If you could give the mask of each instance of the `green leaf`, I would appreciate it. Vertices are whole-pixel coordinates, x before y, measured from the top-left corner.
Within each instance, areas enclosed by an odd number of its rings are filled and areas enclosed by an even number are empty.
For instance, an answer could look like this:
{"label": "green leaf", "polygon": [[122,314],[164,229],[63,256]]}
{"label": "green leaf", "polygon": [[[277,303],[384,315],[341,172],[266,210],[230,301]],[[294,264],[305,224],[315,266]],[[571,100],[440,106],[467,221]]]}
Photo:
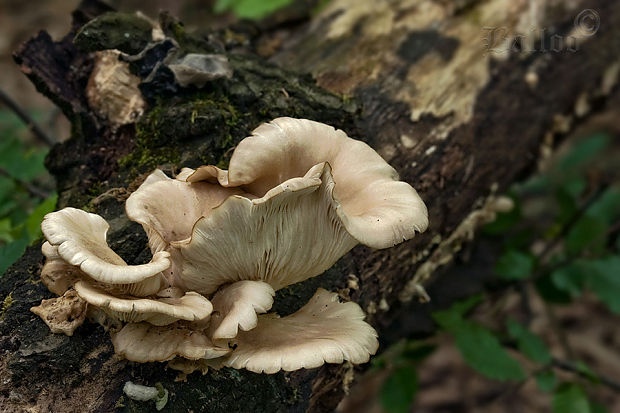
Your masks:
{"label": "green leaf", "polygon": [[611,256],[603,259],[587,261],[583,262],[582,265],[586,274],[586,282],[590,290],[594,292],[602,302],[604,302],[613,313],[620,314],[620,256]]}
{"label": "green leaf", "polygon": [[570,149],[567,155],[562,158],[554,168],[559,174],[566,174],[567,171],[575,171],[593,161],[609,146],[610,140],[608,135],[601,133],[597,133],[581,140],[574,145]]}
{"label": "green leaf", "polygon": [[524,279],[531,275],[533,271],[535,263],[535,259],[532,255],[515,250],[506,250],[499,259],[495,267],[495,271],[500,277],[511,280],[517,280]]}
{"label": "green leaf", "polygon": [[402,357],[406,360],[412,362],[418,362],[424,359],[434,352],[437,346],[425,344],[421,344],[414,342],[406,342],[404,350],[403,348]]}
{"label": "green leaf", "polygon": [[612,223],[616,218],[620,217],[620,188],[616,187],[613,187],[606,190],[596,202],[587,209],[587,215],[597,218],[608,224]]}
{"label": "green leaf", "polygon": [[538,386],[540,390],[547,393],[553,391],[557,383],[557,378],[553,370],[543,370],[535,374],[536,381]]}
{"label": "green leaf", "polygon": [[439,325],[448,330],[453,326],[457,326],[463,323],[463,316],[482,300],[482,295],[475,295],[464,300],[458,301],[452,304],[451,307],[445,310],[438,311],[433,313],[432,316]]}
{"label": "green leaf", "polygon": [[45,200],[35,208],[26,221],[25,225],[31,240],[38,239],[41,235],[41,230],[40,226],[44,216],[48,213],[54,211],[56,205],[57,199],[57,195],[55,194]]}
{"label": "green leaf", "polygon": [[465,361],[473,368],[480,373],[490,378],[498,380],[523,380],[525,376],[520,364],[513,358],[508,353],[501,345],[498,339],[492,332],[481,326],[472,322],[465,321],[458,329],[449,330],[455,337],[457,347],[460,351]]}
{"label": "green leaf", "polygon": [[492,332],[480,325],[465,319],[462,316],[481,300],[481,296],[475,296],[455,303],[448,309],[436,312],[431,315],[439,325],[453,335],[457,346],[466,362],[473,368],[485,376],[499,380],[523,380],[525,376],[518,362],[508,354],[506,350],[502,347],[498,339]]}
{"label": "green leaf", "polygon": [[576,214],[579,208],[578,202],[578,197],[573,193],[574,189],[566,187],[560,187],[555,193],[555,199],[559,209],[558,219],[557,220],[561,228]]}
{"label": "green leaf", "polygon": [[575,201],[579,199],[587,187],[588,185],[586,180],[584,176],[581,175],[570,178],[563,182],[559,190],[565,192],[575,200]]}
{"label": "green leaf", "polygon": [[568,254],[573,255],[579,254],[582,250],[586,249],[599,252],[604,250],[605,240],[605,236],[607,229],[607,223],[598,217],[585,215],[575,223],[565,238],[565,247]]}
{"label": "green leaf", "polygon": [[415,369],[411,366],[401,366],[393,371],[382,385],[380,393],[380,401],[384,410],[389,413],[404,413],[408,412],[416,394],[418,387],[417,375]]}
{"label": "green leaf", "polygon": [[13,177],[26,181],[30,181],[36,177],[46,172],[44,165],[44,160],[47,150],[40,148],[35,148],[27,149],[23,143],[19,139],[15,134],[3,140],[0,144],[0,165]]}
{"label": "green leaf", "polygon": [[217,0],[214,6],[214,10],[217,12],[222,12],[226,10],[232,10],[239,18],[254,19],[261,19],[278,10],[291,4],[294,0]]}
{"label": "green leaf", "polygon": [[4,219],[0,219],[0,241],[6,243],[13,241],[13,237],[11,233],[12,227],[10,219],[6,218]]}
{"label": "green leaf", "polygon": [[576,298],[580,296],[585,283],[585,276],[584,269],[579,260],[557,269],[552,272],[550,276],[554,286],[563,291],[569,294],[572,298]]}
{"label": "green leaf", "polygon": [[591,413],[590,406],[586,395],[583,389],[579,385],[571,383],[563,383],[555,392],[553,398],[553,413]]}
{"label": "green leaf", "polygon": [[29,239],[26,233],[22,237],[12,242],[2,246],[0,246],[0,278],[4,273],[24,252],[29,243]]}
{"label": "green leaf", "polygon": [[571,303],[572,299],[571,295],[564,290],[558,288],[555,284],[552,279],[551,274],[545,274],[535,280],[535,285],[536,289],[542,298],[546,301],[551,303],[560,304],[566,304]]}
{"label": "green leaf", "polygon": [[589,402],[590,404],[590,409],[591,413],[607,413],[609,412],[607,408],[603,405],[599,403],[595,402],[594,402],[590,400]]}
{"label": "green leaf", "polygon": [[541,339],[526,328],[513,319],[509,319],[507,324],[509,335],[517,341],[518,349],[531,360],[541,364],[545,364],[551,362],[551,356],[547,347]]}

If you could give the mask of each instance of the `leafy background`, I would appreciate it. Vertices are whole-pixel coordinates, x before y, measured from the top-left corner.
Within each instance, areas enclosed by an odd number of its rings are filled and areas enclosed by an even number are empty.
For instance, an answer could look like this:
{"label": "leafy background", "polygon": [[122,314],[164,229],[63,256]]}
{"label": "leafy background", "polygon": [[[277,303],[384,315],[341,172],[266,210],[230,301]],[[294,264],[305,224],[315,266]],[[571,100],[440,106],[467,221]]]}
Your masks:
{"label": "leafy background", "polygon": [[[22,255],[27,246],[41,237],[40,222],[45,214],[54,210],[56,202],[56,194],[52,191],[53,185],[51,179],[44,166],[43,161],[48,149],[40,145],[29,143],[26,138],[28,130],[17,116],[7,109],[2,108],[0,112],[0,268],[0,274],[4,273],[7,268]],[[32,113],[34,119],[40,118],[40,114]]]}
{"label": "leafy background", "polygon": [[[506,195],[512,199],[515,207],[484,228],[481,237],[458,262],[454,271],[464,270],[478,261],[488,262],[490,253],[494,264],[485,266],[490,275],[486,291],[433,313],[438,332],[432,337],[403,340],[373,359],[371,370],[360,377],[339,409],[344,412],[438,412],[469,411],[499,412],[550,411],[561,413],[596,413],[620,411],[620,335],[618,327],[620,308],[620,189],[617,171],[620,161],[617,125],[599,120],[567,139],[568,143],[532,177],[513,186]],[[0,274],[41,236],[39,224],[44,214],[54,209],[56,199],[53,182],[42,163],[49,148],[34,139],[27,127],[8,109],[0,104]],[[6,75],[1,86],[57,141],[69,135],[67,124],[50,103],[41,98],[11,61],[10,51],[38,30],[45,28],[57,37],[64,33],[77,0],[34,0],[30,2],[7,0],[0,4],[0,21],[0,67]],[[158,9],[168,9],[191,25],[224,24],[237,18],[260,19],[302,3],[291,0],[214,0],[211,9],[198,0],[168,1],[115,0],[109,3],[120,10],[141,10],[155,16]],[[618,119],[618,108],[607,108],[610,119]],[[312,2],[310,11],[319,9],[326,1],[318,1]]]}
{"label": "leafy background", "polygon": [[[374,360],[374,367],[361,386],[372,386],[369,377],[383,374],[380,385],[374,387],[380,399],[371,409],[357,411],[386,411],[392,413],[415,411],[552,411],[558,413],[599,413],[620,411],[620,353],[620,335],[617,327],[620,313],[620,187],[617,169],[620,162],[616,138],[600,129],[570,140],[555,158],[540,173],[512,187],[507,195],[513,200],[514,208],[483,228],[480,243],[493,245],[496,253],[487,292],[455,303],[448,308],[433,313],[433,319],[440,328],[435,336],[421,340],[404,340]],[[451,375],[461,369],[457,383]],[[481,259],[474,252],[469,260]],[[427,348],[424,352],[411,350]]]}

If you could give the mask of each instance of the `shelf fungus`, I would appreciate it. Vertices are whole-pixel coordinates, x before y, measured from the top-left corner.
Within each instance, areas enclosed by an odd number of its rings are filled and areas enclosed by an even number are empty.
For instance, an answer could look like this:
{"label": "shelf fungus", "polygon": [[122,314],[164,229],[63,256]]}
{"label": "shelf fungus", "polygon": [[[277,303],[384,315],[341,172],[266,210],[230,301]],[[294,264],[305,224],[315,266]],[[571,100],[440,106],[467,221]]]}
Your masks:
{"label": "shelf fungus", "polygon": [[340,303],[338,295],[321,289],[298,311],[282,318],[270,311],[277,290],[321,274],[358,243],[375,248],[388,248],[412,237],[428,227],[427,209],[418,195],[372,148],[325,124],[303,119],[280,118],[260,126],[234,149],[228,171],[211,166],[183,170],[173,179],[156,169],[125,202],[128,218],[142,225],[148,237],[153,259],[143,265],[129,265],[106,244],[107,223],[100,216],[69,207],[47,215],[43,222],[45,264],[40,278],[50,290],[61,297],[34,308],[56,332],[71,333],[92,310],[96,320],[113,319],[112,340],[116,353],[135,362],[169,361],[169,366],[187,372],[225,366],[265,373],[317,367],[325,363],[366,363],[378,347],[377,332],[364,320],[365,314],[355,302]]}

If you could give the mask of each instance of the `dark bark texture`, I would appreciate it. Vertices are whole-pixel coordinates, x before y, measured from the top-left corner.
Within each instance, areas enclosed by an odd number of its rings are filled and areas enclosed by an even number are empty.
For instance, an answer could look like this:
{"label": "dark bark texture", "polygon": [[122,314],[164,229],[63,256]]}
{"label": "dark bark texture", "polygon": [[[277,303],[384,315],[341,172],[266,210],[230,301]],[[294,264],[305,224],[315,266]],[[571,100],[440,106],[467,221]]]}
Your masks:
{"label": "dark bark texture", "polygon": [[[46,165],[57,180],[59,207],[72,206],[99,213],[110,223],[109,244],[130,264],[146,262],[150,255],[142,228],[124,217],[124,201],[155,166],[170,171],[207,164],[226,165],[232,147],[260,123],[281,116],[308,118],[330,124],[371,145],[418,191],[427,204],[431,225],[427,232],[396,247],[378,252],[359,245],[324,274],[277,293],[275,310],[283,316],[301,307],[320,285],[362,305],[380,336],[382,349],[400,338],[429,335],[434,329],[429,312],[482,289],[485,271],[447,271],[464,244],[471,240],[477,226],[492,216],[489,209],[494,194],[534,169],[541,158],[566,131],[615,100],[620,50],[620,3],[615,1],[539,1],[534,11],[532,2],[500,0],[476,1],[413,0],[401,1],[333,0],[310,19],[294,7],[257,26],[246,24],[193,36],[166,14],[161,19],[163,30],[187,51],[227,53],[234,73],[231,79],[217,79],[201,87],[179,88],[165,69],[139,86],[148,103],[147,111],[136,123],[116,128],[90,110],[85,91],[93,64],[93,50],[118,47],[109,31],[128,32],[132,18],[120,17],[105,28],[108,37],[90,36],[78,48],[72,40],[81,26],[110,9],[96,1],[85,1],[75,13],[71,33],[56,43],[43,31],[17,49],[15,59],[40,92],[55,102],[72,122],[72,137],[52,149]],[[175,381],[177,374],[160,363],[139,364],[117,359],[104,328],[86,322],[72,337],[53,334],[28,308],[53,295],[38,281],[43,259],[38,245],[33,247],[1,278],[0,295],[0,411],[152,411],[153,403],[128,400],[121,391],[126,380],[148,385],[159,383],[171,393],[164,412],[333,412],[344,395],[352,366],[328,365],[317,369],[267,375],[229,369],[191,374],[184,383]],[[584,9],[596,10],[601,21],[594,33],[574,19]],[[134,72],[145,78],[153,62],[146,59],[133,65]],[[419,303],[416,293],[423,284],[431,297],[431,303]],[[130,47],[141,44],[140,30],[133,32]],[[164,51],[154,49],[152,58],[156,61]]]}

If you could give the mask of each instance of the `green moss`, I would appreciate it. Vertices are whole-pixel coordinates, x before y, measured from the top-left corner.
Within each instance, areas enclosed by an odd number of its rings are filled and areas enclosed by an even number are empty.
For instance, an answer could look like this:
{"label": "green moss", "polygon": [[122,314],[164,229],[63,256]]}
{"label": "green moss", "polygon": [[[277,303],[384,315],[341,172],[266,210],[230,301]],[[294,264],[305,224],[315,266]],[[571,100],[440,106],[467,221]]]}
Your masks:
{"label": "green moss", "polygon": [[124,395],[121,395],[121,396],[117,401],[115,404],[114,408],[117,409],[119,409],[125,407],[125,399]]}
{"label": "green moss", "polygon": [[122,13],[118,12],[108,12],[90,21],[79,30],[74,39],[74,42],[78,48],[88,52],[111,49],[117,49],[125,53],[132,54],[136,54],[143,50],[152,39],[151,35],[152,27],[148,21],[139,17],[135,14]]}
{"label": "green moss", "polygon": [[3,301],[2,308],[1,306],[0,313],[0,320],[3,320],[6,312],[14,303],[15,301],[13,298],[12,292],[7,295]]}
{"label": "green moss", "polygon": [[160,16],[160,25],[166,36],[174,38],[182,49],[187,53],[206,53],[219,52],[210,45],[210,43],[201,37],[187,32],[183,24],[167,13],[162,13]]}
{"label": "green moss", "polygon": [[[136,126],[136,148],[128,155],[118,160],[119,166],[130,169],[132,174],[142,173],[163,164],[178,164],[181,159],[186,161],[190,158],[200,162],[222,166],[228,162],[223,157],[227,150],[236,143],[234,137],[240,134],[239,122],[242,116],[228,98],[222,94],[213,92],[209,93],[200,91],[191,95],[176,99],[173,103],[168,101],[160,102],[140,120]],[[188,151],[182,153],[176,148],[188,146],[188,142],[192,142]]]}

